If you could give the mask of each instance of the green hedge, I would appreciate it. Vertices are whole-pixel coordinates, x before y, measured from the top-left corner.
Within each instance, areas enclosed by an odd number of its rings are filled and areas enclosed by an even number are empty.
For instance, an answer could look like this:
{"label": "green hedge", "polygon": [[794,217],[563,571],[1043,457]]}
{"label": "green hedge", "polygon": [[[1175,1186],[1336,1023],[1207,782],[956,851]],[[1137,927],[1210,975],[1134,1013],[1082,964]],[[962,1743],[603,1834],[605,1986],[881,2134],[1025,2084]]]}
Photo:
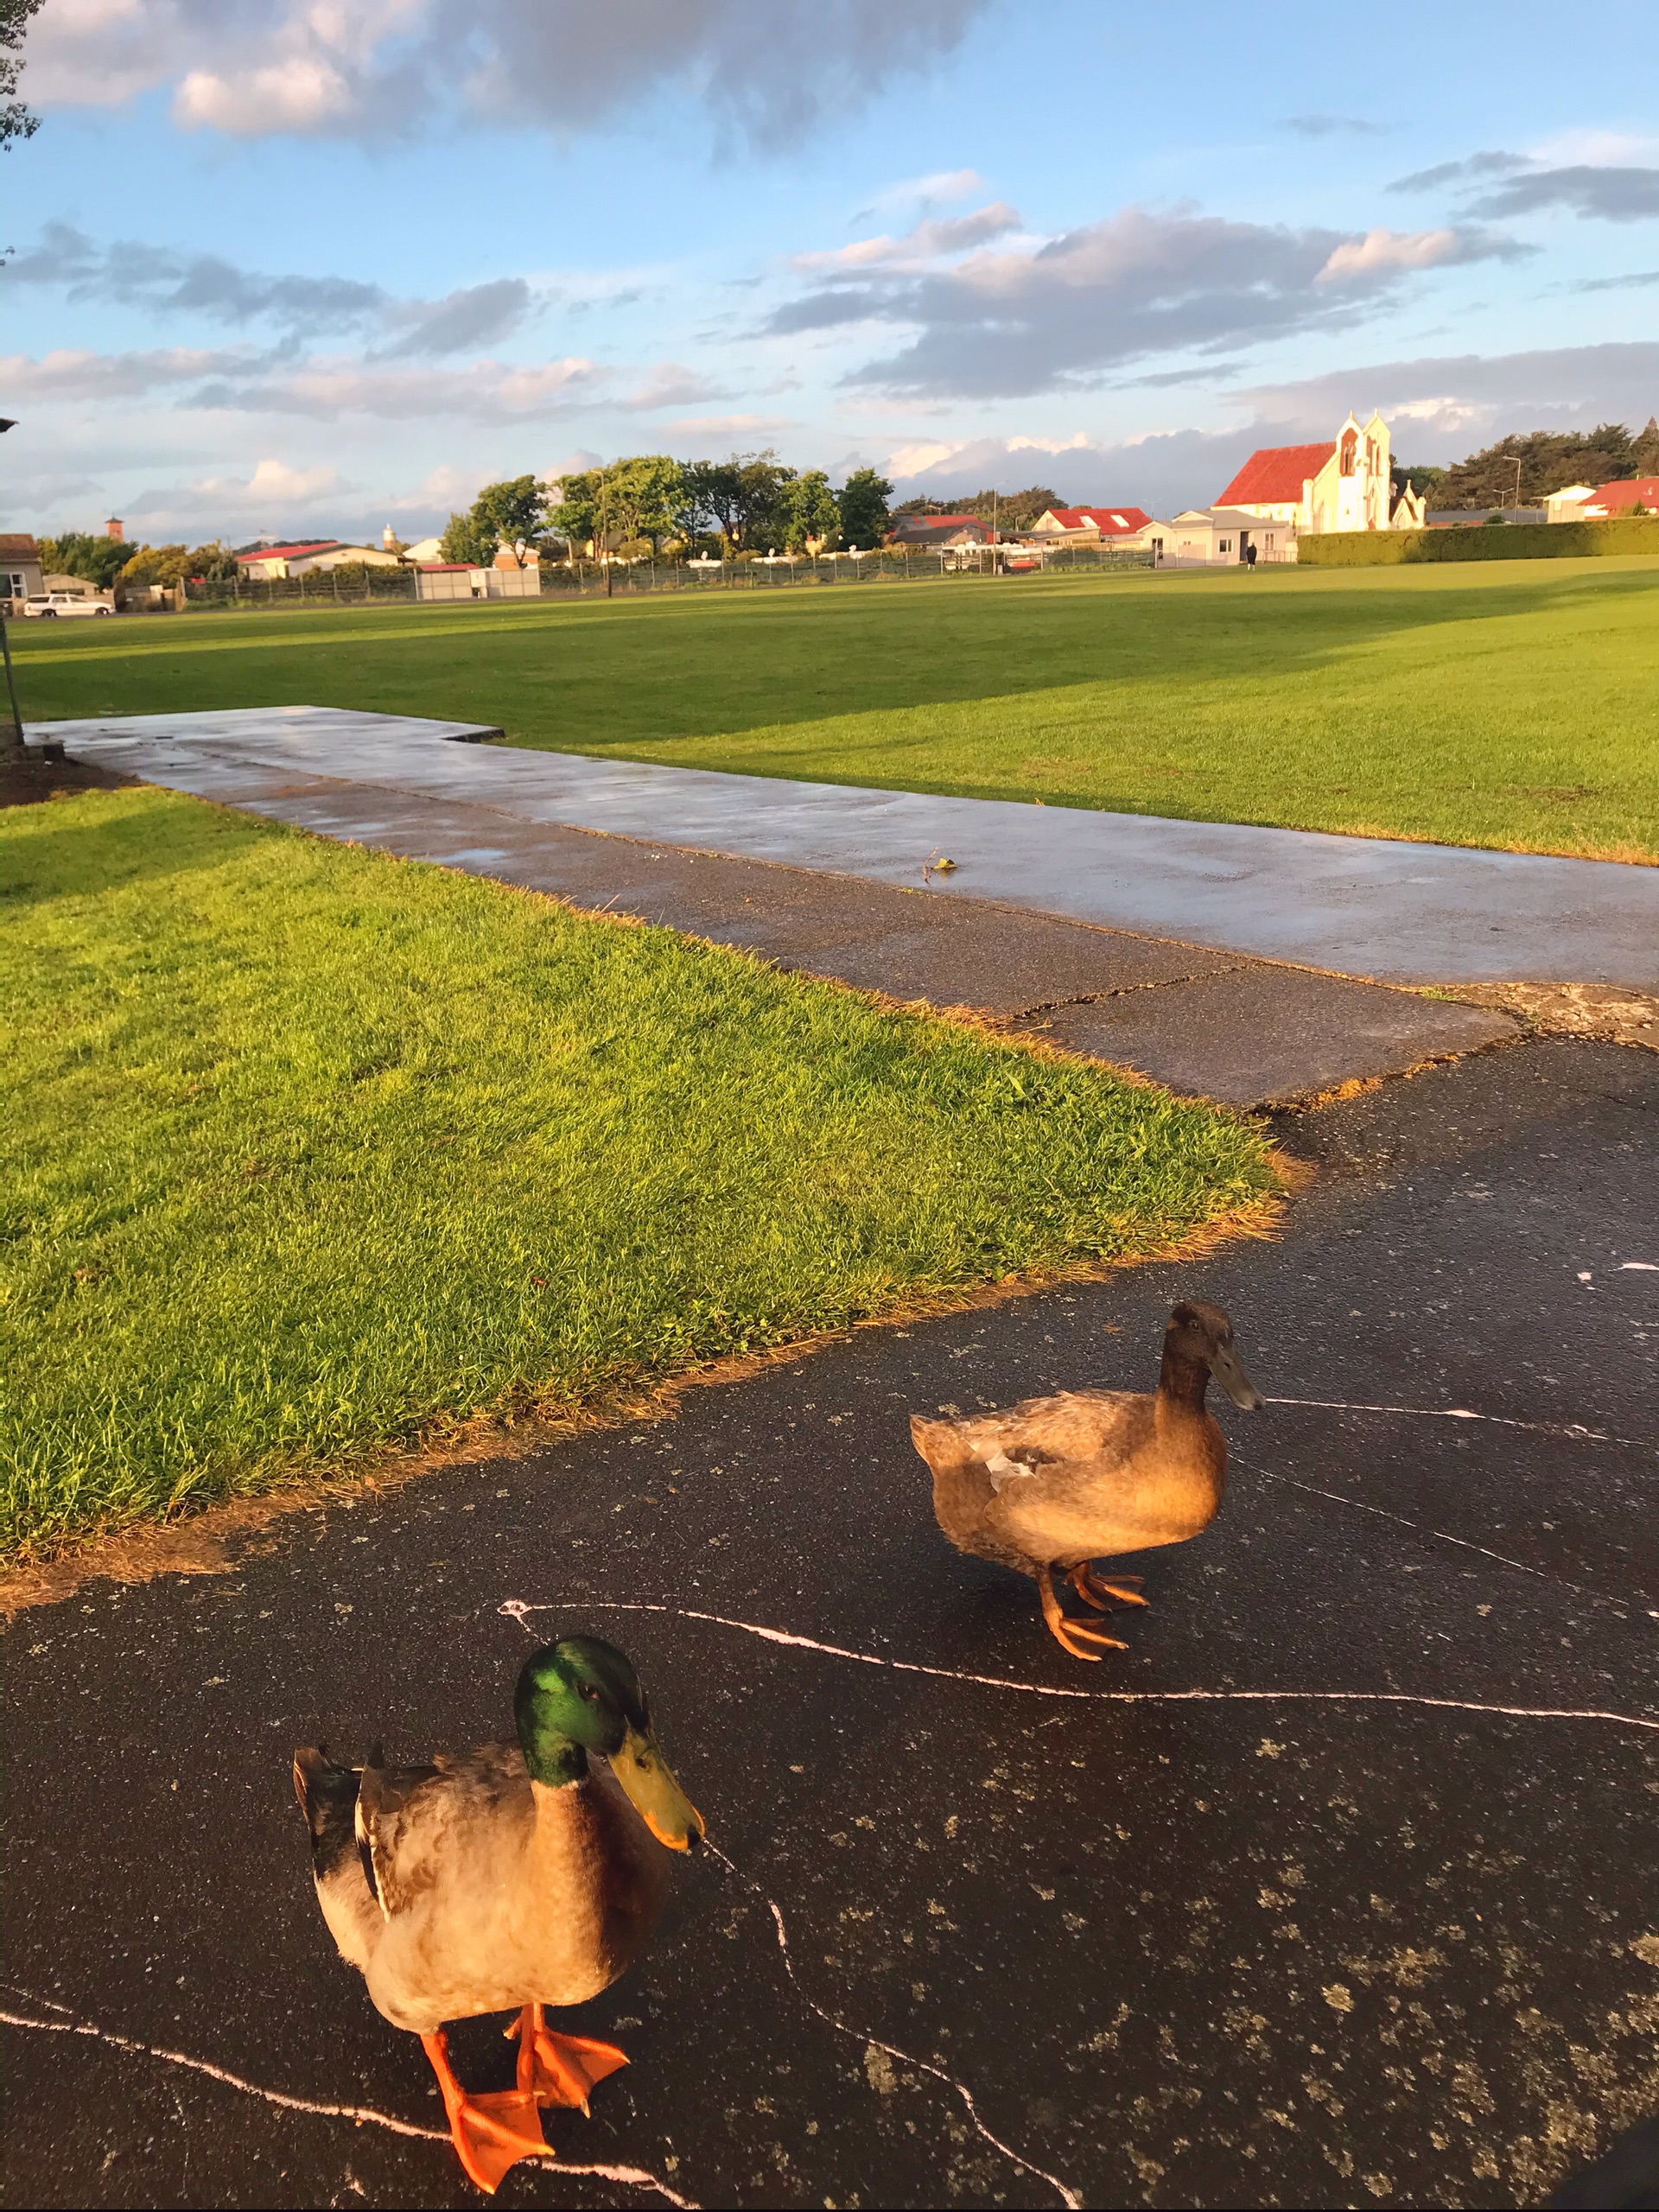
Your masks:
{"label": "green hedge", "polygon": [[1659,518],[1629,517],[1606,520],[1535,524],[1481,524],[1416,531],[1308,534],[1299,538],[1298,559],[1300,565],[1339,568],[1424,563],[1638,554],[1659,555]]}

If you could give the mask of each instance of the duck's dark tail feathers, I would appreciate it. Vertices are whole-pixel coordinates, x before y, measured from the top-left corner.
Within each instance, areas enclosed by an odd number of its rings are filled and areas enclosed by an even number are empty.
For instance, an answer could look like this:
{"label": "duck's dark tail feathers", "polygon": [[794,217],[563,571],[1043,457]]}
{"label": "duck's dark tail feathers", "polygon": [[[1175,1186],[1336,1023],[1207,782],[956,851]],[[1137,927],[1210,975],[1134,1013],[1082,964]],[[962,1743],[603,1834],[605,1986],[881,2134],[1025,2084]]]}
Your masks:
{"label": "duck's dark tail feathers", "polygon": [[320,1884],[337,1871],[343,1861],[357,1857],[356,1812],[360,1778],[359,1770],[332,1763],[324,1746],[302,1746],[294,1752],[293,1777],[296,1798],[310,1830],[315,1876]]}

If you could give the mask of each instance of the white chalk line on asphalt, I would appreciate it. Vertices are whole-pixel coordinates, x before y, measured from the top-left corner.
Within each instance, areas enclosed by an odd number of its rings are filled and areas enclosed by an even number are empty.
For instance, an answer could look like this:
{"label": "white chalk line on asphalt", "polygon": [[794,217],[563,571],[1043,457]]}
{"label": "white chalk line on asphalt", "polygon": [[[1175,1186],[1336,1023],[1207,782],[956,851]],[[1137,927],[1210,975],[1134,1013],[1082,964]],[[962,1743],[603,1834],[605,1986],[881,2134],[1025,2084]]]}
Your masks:
{"label": "white chalk line on asphalt", "polygon": [[555,1605],[531,1605],[513,1598],[497,1609],[527,1627],[528,1613],[556,1611],[575,1612],[588,1608],[667,1615],[744,1632],[771,1643],[881,1669],[1052,1699],[1125,1704],[1161,1704],[1191,1702],[1313,1702],[1375,1703],[1541,1720],[1594,1721],[1659,1732],[1659,1719],[1594,1708],[1538,1708],[1389,1691],[1276,1688],[1257,1689],[1192,1688],[1159,1690],[1074,1688],[961,1672],[830,1644],[779,1629],[690,1609],[645,1601],[617,1601],[586,1597]]}
{"label": "white chalk line on asphalt", "polygon": [[1267,1470],[1239,1459],[1236,1452],[1230,1454],[1232,1465],[1266,1480],[1294,1488],[1306,1494],[1387,1520],[1414,1533],[1472,1552],[1512,1569],[1569,1590],[1596,1603],[1606,1605],[1628,1620],[1630,1609],[1622,1601],[1484,1547],[1362,1500],[1329,1491],[1276,1471]]}
{"label": "white chalk line on asphalt", "polygon": [[1529,1422],[1510,1417],[1489,1415],[1469,1408],[1424,1408],[1386,1404],[1357,1403],[1270,1396],[1264,1401],[1268,1405],[1361,1413],[1474,1421],[1502,1426],[1567,1440],[1603,1443],[1649,1451],[1659,1451],[1659,1441],[1618,1437],[1578,1423],[1552,1424]]}
{"label": "white chalk line on asphalt", "polygon": [[983,2121],[970,2088],[932,2062],[918,2057],[846,2021],[817,2003],[800,1984],[790,1952],[784,1916],[780,1906],[705,1836],[704,1847],[766,1904],[772,1916],[783,1965],[791,1987],[807,2008],[832,2029],[931,2077],[957,2093],[978,2134],[1014,2164],[1052,2187],[1071,2212],[1080,2212],[1084,2199],[1064,2181],[1038,2166],[997,2137]]}
{"label": "white chalk line on asphalt", "polygon": [[[30,2017],[0,2008],[0,2024],[44,2032],[77,2035],[96,2040],[131,2055],[143,2056],[196,2073],[283,2110],[378,2126],[399,2136],[451,2145],[449,2133],[406,2121],[377,2108],[302,2098],[256,2083],[207,2060],[142,2041],[74,2018],[66,2008],[24,1990],[16,1993],[41,2009],[65,2015],[50,2020]],[[649,2189],[683,2212],[698,2212],[695,2203],[646,2170],[608,2164],[569,2162],[550,2151],[547,2159],[531,2161],[567,2174]]]}

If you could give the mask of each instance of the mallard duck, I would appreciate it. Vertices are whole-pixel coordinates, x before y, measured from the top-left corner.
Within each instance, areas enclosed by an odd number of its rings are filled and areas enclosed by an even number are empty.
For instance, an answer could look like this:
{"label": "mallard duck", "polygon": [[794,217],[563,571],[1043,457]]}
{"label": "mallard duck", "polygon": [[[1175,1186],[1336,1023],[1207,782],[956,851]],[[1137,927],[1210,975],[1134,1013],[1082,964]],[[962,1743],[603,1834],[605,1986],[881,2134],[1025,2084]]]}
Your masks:
{"label": "mallard duck", "polygon": [[[294,1786],[310,1831],[321,1910],[343,1958],[363,1974],[373,2004],[391,2024],[419,2036],[440,2084],[455,2148],[469,2178],[489,2193],[518,2158],[548,2153],[539,2106],[587,2106],[592,2088],[628,2061],[615,2046],[549,2030],[543,2008],[578,2004],[602,1992],[640,1955],[661,1910],[667,1869],[655,1846],[683,1852],[704,1825],[664,1762],[634,1669],[622,1652],[600,1639],[574,1636],[537,1650],[524,1664],[514,1694],[517,1744],[495,1743],[421,1767],[386,1768],[377,1748],[361,1770],[331,1764],[324,1748],[302,1747],[294,1754]],[[517,2089],[468,2097],[450,2065],[443,2022],[512,2008],[518,2015],[504,2032],[519,2040]]]}
{"label": "mallard duck", "polygon": [[1094,1661],[1123,1642],[1064,1613],[1053,1584],[1057,1567],[1095,1611],[1146,1602],[1128,1580],[1107,1581],[1092,1572],[1093,1560],[1185,1541],[1205,1529],[1220,1508],[1228,1458],[1224,1433],[1204,1404],[1212,1374],[1240,1408],[1254,1411],[1265,1402],[1249,1382],[1236,1356],[1230,1316],[1217,1306],[1194,1300],[1174,1306],[1167,1326],[1156,1395],[1085,1389],[1025,1401],[1010,1408],[952,1419],[911,1418],[915,1446],[933,1471],[935,1511],[944,1534],[957,1548],[1035,1578],[1049,1630],[1070,1654]]}

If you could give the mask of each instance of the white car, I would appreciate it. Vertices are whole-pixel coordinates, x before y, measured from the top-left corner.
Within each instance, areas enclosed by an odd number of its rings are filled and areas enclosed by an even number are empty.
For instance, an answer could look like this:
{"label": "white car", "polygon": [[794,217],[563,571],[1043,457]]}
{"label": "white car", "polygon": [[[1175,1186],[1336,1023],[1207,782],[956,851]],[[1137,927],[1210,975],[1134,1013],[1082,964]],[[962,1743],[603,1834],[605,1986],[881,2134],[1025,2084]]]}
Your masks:
{"label": "white car", "polygon": [[31,595],[24,601],[23,613],[25,618],[54,619],[59,616],[107,616],[113,611],[109,604],[102,601],[66,592]]}

